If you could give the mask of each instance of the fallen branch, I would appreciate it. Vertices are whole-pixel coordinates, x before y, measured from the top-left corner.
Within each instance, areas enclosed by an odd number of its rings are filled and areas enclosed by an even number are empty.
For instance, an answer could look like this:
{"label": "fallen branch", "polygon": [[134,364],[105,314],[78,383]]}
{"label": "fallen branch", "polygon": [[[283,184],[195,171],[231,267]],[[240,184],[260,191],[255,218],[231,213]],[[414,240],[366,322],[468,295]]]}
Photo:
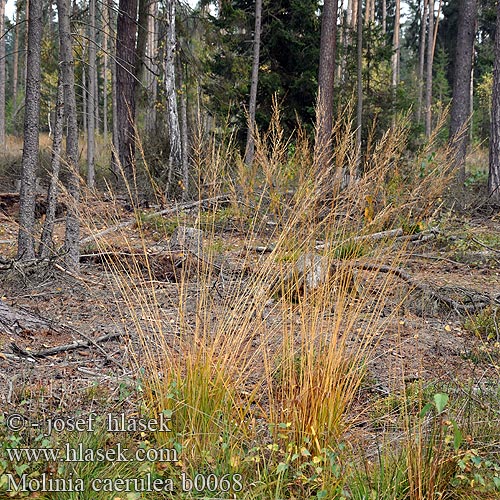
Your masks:
{"label": "fallen branch", "polygon": [[[165,209],[148,215],[149,217],[162,216],[176,213],[180,210],[185,210],[201,206],[205,204],[224,203],[229,201],[229,197],[225,195],[215,197],[192,202],[188,202],[180,204],[173,208]],[[137,221],[135,218],[134,219],[128,220],[93,234],[80,240],[80,246],[94,241],[101,237],[127,227],[134,225]]]}
{"label": "fallen branch", "polygon": [[11,348],[14,354],[28,358],[43,358],[57,354],[62,352],[66,352],[79,349],[86,349],[96,344],[119,338],[122,334],[118,332],[113,333],[102,336],[94,340],[90,340],[82,342],[72,342],[74,343],[54,347],[35,352],[31,352],[21,348],[14,343],[11,343]]}
{"label": "fallen branch", "polygon": [[419,282],[413,278],[410,274],[402,269],[388,266],[365,263],[355,263],[354,267],[358,269],[369,271],[374,271],[393,274],[409,284],[414,289],[420,290],[430,298],[442,303],[459,313],[468,313],[477,311],[486,307],[492,303],[492,299],[477,301],[476,303],[468,304],[462,304],[451,298],[438,292],[430,287],[431,286]]}

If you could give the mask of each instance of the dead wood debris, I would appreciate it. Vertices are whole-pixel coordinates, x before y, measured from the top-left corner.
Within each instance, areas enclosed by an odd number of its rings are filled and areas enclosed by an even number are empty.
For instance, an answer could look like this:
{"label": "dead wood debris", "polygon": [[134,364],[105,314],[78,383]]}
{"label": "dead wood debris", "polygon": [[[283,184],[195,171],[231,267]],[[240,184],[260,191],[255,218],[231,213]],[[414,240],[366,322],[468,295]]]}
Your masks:
{"label": "dead wood debris", "polygon": [[[149,215],[151,217],[168,215],[177,213],[181,210],[187,210],[198,207],[205,206],[227,204],[230,200],[227,194],[215,197],[192,202],[183,203],[178,205],[173,208],[170,208],[155,212]],[[103,236],[120,230],[121,229],[132,226],[138,221],[134,218],[129,220],[95,233],[80,240],[80,245],[84,245],[95,241]]]}

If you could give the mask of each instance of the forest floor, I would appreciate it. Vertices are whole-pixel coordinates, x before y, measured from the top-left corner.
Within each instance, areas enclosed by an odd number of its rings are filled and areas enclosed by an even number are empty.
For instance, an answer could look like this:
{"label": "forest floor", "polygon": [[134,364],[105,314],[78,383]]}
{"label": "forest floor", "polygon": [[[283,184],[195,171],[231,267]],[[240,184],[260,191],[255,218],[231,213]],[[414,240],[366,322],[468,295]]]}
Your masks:
{"label": "forest floor", "polygon": [[[43,317],[51,327],[34,332],[20,328],[0,333],[0,406],[6,414],[24,412],[43,418],[89,412],[138,412],[137,403],[140,399],[140,353],[143,347],[133,331],[141,321],[146,332],[154,324],[140,303],[134,305],[123,286],[117,286],[117,281],[128,281],[134,291],[159,306],[161,327],[169,346],[175,351],[180,329],[191,326],[194,332],[197,319],[196,298],[200,286],[209,286],[193,275],[184,292],[179,284],[162,278],[169,270],[156,270],[154,277],[144,270],[133,275],[114,260],[112,266],[99,254],[103,251],[129,253],[147,248],[149,253],[164,249],[167,237],[176,223],[174,217],[163,222],[157,217],[145,224],[139,237],[136,224],[105,236],[98,250],[91,243],[83,251],[81,274],[77,276],[65,273],[51,262],[27,269],[14,267],[0,272],[0,297],[7,305]],[[380,431],[392,426],[394,417],[390,407],[412,384],[433,391],[445,389],[456,395],[485,401],[487,393],[498,397],[500,354],[500,318],[495,305],[477,313],[460,314],[419,294],[410,293],[409,286],[396,277],[386,304],[375,319],[371,316],[369,304],[360,313],[353,332],[376,326],[382,333],[374,340],[368,370],[348,418],[354,422],[349,439],[364,447],[368,456],[375,456]],[[444,292],[460,302],[475,293],[497,299],[500,295],[500,214],[447,215],[440,223],[438,236],[428,241],[407,244],[400,264],[416,281]],[[217,260],[241,271],[231,284],[231,277],[221,280],[215,273],[210,285],[215,304],[227,302],[235,291],[252,282],[265,255],[256,251],[248,251],[248,246],[271,245],[268,233],[253,234],[251,239],[227,210],[219,218],[216,214],[214,229],[207,243]],[[16,206],[9,206],[1,213],[0,255],[5,259],[14,258],[17,230],[14,218]],[[118,214],[106,221],[103,217],[102,227],[131,219],[133,215],[115,202],[97,200],[91,204],[94,214]],[[256,335],[251,346],[257,350],[260,342],[268,342],[269,351],[280,345],[279,330],[272,326],[280,320],[271,297],[266,312],[266,323],[275,336],[265,339]],[[42,358],[28,355],[49,348],[90,341],[87,348],[68,350]],[[186,213],[182,222],[188,226],[200,214],[196,211]],[[354,333],[345,342],[354,351],[361,340]],[[120,336],[92,344],[102,336],[116,333]],[[264,370],[263,360],[255,359],[254,371]],[[185,294],[185,311],[178,307],[180,294]],[[58,237],[62,238],[63,220],[57,224]],[[491,446],[500,454],[500,439]],[[144,209],[143,220],[154,209]]]}

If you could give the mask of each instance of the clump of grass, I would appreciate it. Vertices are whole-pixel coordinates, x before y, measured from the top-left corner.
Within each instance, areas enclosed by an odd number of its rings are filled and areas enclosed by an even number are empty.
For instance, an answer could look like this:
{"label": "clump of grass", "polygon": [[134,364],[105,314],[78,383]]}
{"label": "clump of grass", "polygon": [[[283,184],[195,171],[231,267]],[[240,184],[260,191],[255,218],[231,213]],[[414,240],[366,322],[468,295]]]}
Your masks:
{"label": "clump of grass", "polygon": [[[401,262],[402,250],[388,252],[384,242],[366,252],[363,245],[352,243],[352,237],[396,224],[402,213],[415,214],[422,220],[428,208],[434,208],[432,196],[445,187],[448,174],[431,165],[415,186],[409,173],[404,179],[410,184],[397,200],[390,198],[389,180],[400,163],[399,176],[404,170],[405,123],[399,124],[372,148],[370,164],[365,164],[365,175],[342,190],[326,188],[336,176],[336,168],[347,164],[350,172],[356,171],[357,154],[348,116],[340,117],[334,135],[336,155],[333,167],[320,173],[305,137],[300,133],[292,139],[284,139],[277,109],[269,132],[256,137],[256,163],[248,168],[240,160],[237,172],[229,172],[224,148],[211,148],[212,178],[224,171],[233,174],[234,182],[226,187],[235,196],[230,210],[214,210],[213,217],[199,213],[194,224],[212,235],[231,218],[238,218],[246,232],[246,242],[265,235],[272,243],[271,252],[257,257],[244,245],[238,255],[240,266],[250,270],[250,277],[234,268],[230,274],[213,264],[214,252],[210,252],[196,279],[182,271],[176,283],[159,286],[150,270],[150,280],[144,280],[143,264],[122,266],[115,259],[108,262],[121,298],[121,316],[129,318],[125,328],[137,339],[134,353],[147,410],[152,415],[171,414],[173,432],[155,435],[158,444],[179,449],[181,469],[193,473],[241,474],[245,481],[245,498],[333,498],[343,494],[345,477],[342,442],[352,424],[348,415],[361,387],[372,353],[385,326],[379,318],[393,287],[393,275],[370,272],[363,277],[364,287],[353,295],[352,285],[356,262],[367,258],[394,266]],[[272,296],[273,284],[286,281],[299,257],[309,253],[320,255],[330,273],[320,284],[289,301],[286,296]],[[147,243],[144,224],[138,224],[132,239],[123,238],[132,249],[140,244],[148,268]],[[374,200],[374,209],[368,221],[364,204],[367,196]],[[179,469],[168,463],[163,473],[175,475]]]}
{"label": "clump of grass", "polygon": [[478,312],[478,313],[467,318],[464,323],[464,328],[472,333],[485,340],[493,340],[500,341],[500,332],[499,328],[500,320],[500,313],[497,308],[489,306]]}

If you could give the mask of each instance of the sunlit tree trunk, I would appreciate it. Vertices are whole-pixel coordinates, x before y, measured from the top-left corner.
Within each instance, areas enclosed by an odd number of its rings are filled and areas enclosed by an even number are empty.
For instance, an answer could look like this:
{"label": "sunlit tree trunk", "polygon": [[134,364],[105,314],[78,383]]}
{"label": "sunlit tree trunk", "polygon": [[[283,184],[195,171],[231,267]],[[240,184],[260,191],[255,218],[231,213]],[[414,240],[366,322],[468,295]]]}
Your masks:
{"label": "sunlit tree trunk", "polygon": [[255,117],[256,111],[257,95],[259,68],[261,32],[262,10],[262,0],[256,0],[255,5],[255,22],[253,48],[253,58],[251,80],[249,108],[248,126],[245,159],[246,165],[252,165],[255,151],[255,140],[254,135],[256,127]]}
{"label": "sunlit tree trunk", "polygon": [[495,43],[495,56],[493,78],[492,100],[491,121],[491,130],[489,150],[489,165],[488,190],[491,201],[496,204],[500,204],[500,2],[497,5],[497,13]]}
{"label": "sunlit tree trunk", "polygon": [[68,190],[69,198],[66,220],[66,228],[64,246],[65,253],[64,262],[67,267],[75,271],[79,271],[79,245],[80,225],[78,208],[79,198],[78,146],[78,130],[76,108],[74,65],[71,29],[70,28],[70,5],[69,0],[57,0],[59,26],[61,79],[64,87],[64,112],[67,125],[66,142],[66,163],[69,170]]}
{"label": "sunlit tree trunk", "polygon": [[34,235],[36,184],[36,172],[38,167],[39,149],[39,125],[40,103],[41,63],[42,17],[42,2],[35,1],[31,7],[29,17],[28,41],[27,50],[27,70],[25,102],[24,133],[24,141],[22,161],[19,218],[18,259],[26,260],[35,258]]}

